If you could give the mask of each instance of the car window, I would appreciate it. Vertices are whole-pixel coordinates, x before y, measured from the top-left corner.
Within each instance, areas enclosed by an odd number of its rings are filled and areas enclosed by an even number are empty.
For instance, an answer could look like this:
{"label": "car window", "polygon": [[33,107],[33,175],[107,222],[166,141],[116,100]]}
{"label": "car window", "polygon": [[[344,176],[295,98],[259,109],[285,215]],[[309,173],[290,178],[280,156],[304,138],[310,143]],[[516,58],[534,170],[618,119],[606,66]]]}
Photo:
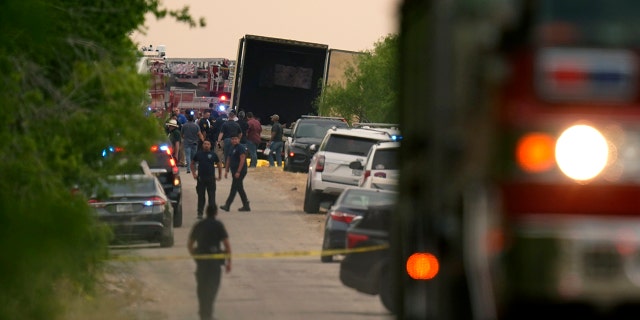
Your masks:
{"label": "car window", "polygon": [[397,170],[399,169],[397,161],[397,153],[398,149],[394,148],[390,149],[378,149],[375,153],[372,160],[372,164],[371,168],[375,170]]}
{"label": "car window", "polygon": [[297,129],[296,135],[298,138],[311,137],[319,137],[318,131],[319,132],[317,124],[311,123],[300,123]]}
{"label": "car window", "polygon": [[394,193],[384,192],[372,192],[364,190],[350,190],[344,199],[344,203],[349,206],[364,207],[385,205],[389,205],[394,203],[396,195]]}
{"label": "car window", "polygon": [[117,180],[108,182],[108,188],[112,194],[140,193],[153,193],[156,188],[155,181],[152,179],[131,179],[127,180]]}
{"label": "car window", "polygon": [[325,151],[330,152],[342,153],[347,154],[353,155],[366,156],[370,150],[371,146],[377,142],[377,140],[368,139],[364,138],[359,138],[351,136],[345,136],[334,134],[329,139],[326,144]]}

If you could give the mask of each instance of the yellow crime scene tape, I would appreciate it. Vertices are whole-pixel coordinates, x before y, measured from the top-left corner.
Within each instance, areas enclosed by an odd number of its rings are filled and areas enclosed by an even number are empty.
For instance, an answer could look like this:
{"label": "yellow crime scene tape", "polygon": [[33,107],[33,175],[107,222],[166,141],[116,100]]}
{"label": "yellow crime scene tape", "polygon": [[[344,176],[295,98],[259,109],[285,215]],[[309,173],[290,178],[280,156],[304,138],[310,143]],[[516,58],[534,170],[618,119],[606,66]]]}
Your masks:
{"label": "yellow crime scene tape", "polygon": [[[250,259],[273,258],[281,258],[300,257],[317,256],[340,255],[355,253],[369,252],[386,249],[390,246],[387,245],[378,245],[351,249],[337,249],[317,251],[289,251],[262,253],[249,253],[231,254],[232,260],[237,259]],[[143,261],[167,261],[176,260],[199,259],[227,259],[227,254],[221,253],[216,254],[192,255],[167,256],[147,257],[127,255],[115,255],[108,260],[114,261],[126,261],[130,262]]]}

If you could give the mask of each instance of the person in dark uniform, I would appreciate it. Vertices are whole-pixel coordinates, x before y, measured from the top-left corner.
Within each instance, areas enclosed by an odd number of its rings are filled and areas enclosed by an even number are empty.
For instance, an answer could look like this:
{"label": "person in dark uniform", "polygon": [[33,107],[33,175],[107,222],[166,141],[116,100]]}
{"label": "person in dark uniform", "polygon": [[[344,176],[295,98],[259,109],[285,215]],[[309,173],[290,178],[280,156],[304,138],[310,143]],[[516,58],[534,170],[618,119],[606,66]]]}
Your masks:
{"label": "person in dark uniform", "polygon": [[193,157],[190,165],[193,178],[197,180],[196,190],[198,198],[197,205],[197,215],[198,219],[202,219],[203,211],[205,204],[205,191],[208,197],[208,204],[211,205],[216,206],[215,194],[216,188],[215,166],[217,163],[218,173],[217,180],[220,180],[222,175],[222,164],[216,153],[211,148],[211,143],[208,139],[203,142],[203,149],[197,151]]}
{"label": "person in dark uniform", "polygon": [[[197,293],[199,304],[199,314],[201,320],[212,320],[214,311],[213,305],[219,289],[221,280],[221,266],[224,265],[227,273],[231,272],[231,248],[226,229],[223,223],[216,218],[218,210],[215,204],[209,204],[206,209],[206,219],[199,221],[193,226],[188,239],[187,247],[190,253],[194,257],[196,264],[196,270],[195,274],[197,286]],[[225,254],[225,258],[215,257],[197,257],[201,255],[221,254]],[[219,247],[221,242],[224,248]]]}
{"label": "person in dark uniform", "polygon": [[231,149],[225,163],[229,164],[225,169],[225,179],[227,178],[227,174],[231,171],[232,177],[232,182],[229,195],[224,205],[219,207],[225,211],[229,211],[230,206],[234,199],[236,194],[239,193],[243,206],[237,210],[240,211],[251,211],[250,208],[249,203],[243,184],[243,180],[247,173],[246,154],[246,148],[240,144],[240,137],[237,133],[231,136]]}

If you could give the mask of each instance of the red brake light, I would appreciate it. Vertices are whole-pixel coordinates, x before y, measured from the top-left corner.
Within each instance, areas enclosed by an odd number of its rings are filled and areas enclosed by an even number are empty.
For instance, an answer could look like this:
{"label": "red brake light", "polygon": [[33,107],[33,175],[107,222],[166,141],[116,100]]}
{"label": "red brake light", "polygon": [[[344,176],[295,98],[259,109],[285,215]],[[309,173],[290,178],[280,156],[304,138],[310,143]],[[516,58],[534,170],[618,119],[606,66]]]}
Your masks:
{"label": "red brake light", "polygon": [[154,205],[162,205],[166,204],[166,200],[160,197],[153,197],[151,198],[145,202],[145,205],[149,206]]}
{"label": "red brake light", "polygon": [[347,248],[349,249],[353,248],[358,244],[365,241],[369,240],[369,237],[366,235],[347,233]]}
{"label": "red brake light", "polygon": [[339,211],[332,211],[330,214],[330,218],[333,220],[341,222],[350,223],[351,223],[355,216],[355,215]]}
{"label": "red brake light", "polygon": [[323,156],[319,156],[316,163],[316,169],[315,167],[316,172],[322,172],[324,169],[325,157]]}

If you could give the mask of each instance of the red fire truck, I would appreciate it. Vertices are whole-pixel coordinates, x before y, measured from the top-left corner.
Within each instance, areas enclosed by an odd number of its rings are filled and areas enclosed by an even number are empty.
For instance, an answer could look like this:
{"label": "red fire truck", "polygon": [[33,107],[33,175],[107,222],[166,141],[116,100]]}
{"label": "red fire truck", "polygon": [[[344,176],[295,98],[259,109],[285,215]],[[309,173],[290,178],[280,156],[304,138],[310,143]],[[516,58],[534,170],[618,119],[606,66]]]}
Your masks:
{"label": "red fire truck", "polygon": [[[430,318],[440,308],[451,308],[458,296],[460,307],[477,319],[520,318],[523,310],[545,316],[549,310],[571,310],[576,318],[604,315],[616,318],[640,307],[640,32],[638,15],[640,2],[631,0],[532,0],[508,2],[515,18],[499,42],[500,69],[504,71],[500,85],[490,101],[492,129],[486,154],[485,178],[452,187],[438,172],[430,182],[443,190],[459,188],[459,219],[446,217],[428,210],[452,207],[428,205],[414,210],[404,201],[412,198],[400,195],[402,218],[399,224],[400,259],[408,268],[400,278],[399,302],[401,318]],[[469,294],[435,298],[431,293],[451,292],[461,287]],[[401,183],[414,182],[418,173],[407,172]],[[403,146],[412,149],[412,136],[408,131]],[[416,251],[431,259],[416,263]],[[437,142],[425,145],[434,148],[444,145]],[[440,270],[440,274],[429,273],[427,269]],[[463,270],[453,275],[451,269]],[[413,118],[426,119],[412,113]]]}

